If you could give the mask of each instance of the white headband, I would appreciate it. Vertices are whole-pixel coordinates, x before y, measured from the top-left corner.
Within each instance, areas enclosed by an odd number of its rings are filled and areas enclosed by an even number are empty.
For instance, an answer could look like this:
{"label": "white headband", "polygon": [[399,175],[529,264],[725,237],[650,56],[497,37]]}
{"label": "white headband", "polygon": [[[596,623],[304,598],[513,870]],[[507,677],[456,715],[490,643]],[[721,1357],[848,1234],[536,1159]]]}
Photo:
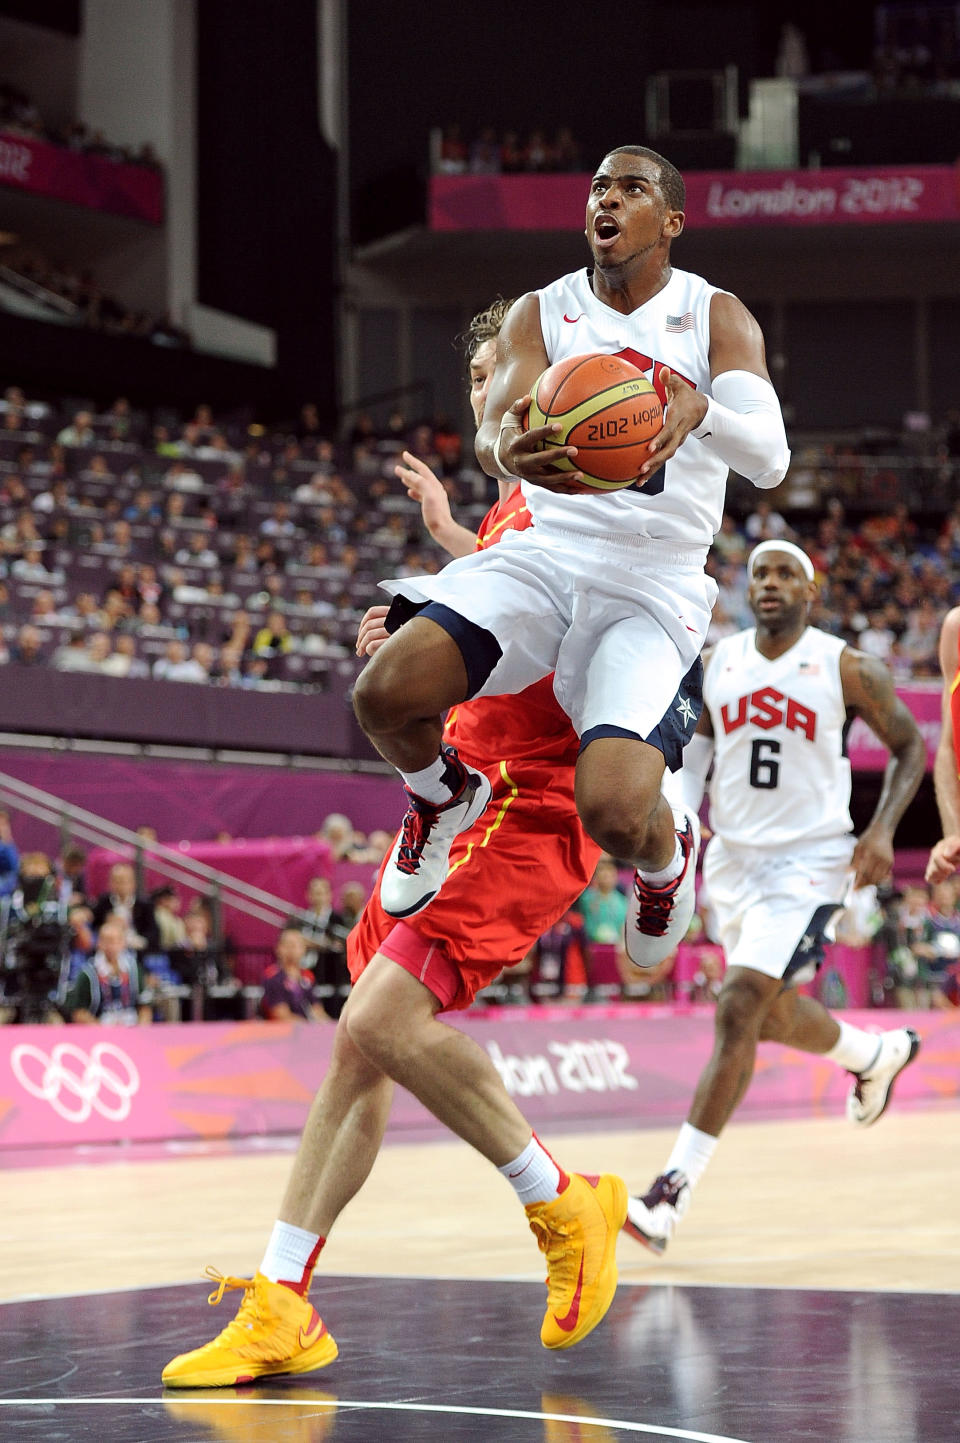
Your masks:
{"label": "white headband", "polygon": [[785,553],[798,561],[804,573],[809,581],[815,581],[815,572],[813,564],[808,556],[800,547],[789,541],[772,539],[763,541],[755,547],[748,557],[747,566],[748,577],[752,577],[757,560],[764,554],[771,552],[778,552]]}

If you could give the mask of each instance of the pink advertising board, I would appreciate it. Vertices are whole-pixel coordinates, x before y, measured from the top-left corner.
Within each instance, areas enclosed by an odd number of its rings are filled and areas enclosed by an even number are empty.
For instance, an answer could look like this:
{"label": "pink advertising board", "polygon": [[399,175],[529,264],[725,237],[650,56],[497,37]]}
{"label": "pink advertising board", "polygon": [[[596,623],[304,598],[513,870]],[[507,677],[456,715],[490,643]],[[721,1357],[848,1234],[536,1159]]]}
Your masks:
{"label": "pink advertising board", "polygon": [[135,218],[157,226],[162,223],[164,211],[164,183],[161,173],[149,167],[115,161],[101,155],[81,153],[12,132],[0,131],[0,184],[94,209]]}
{"label": "pink advertising board", "polygon": [[[97,1142],[224,1138],[298,1132],[330,1060],[334,1025],[242,1023],[121,1028],[8,1026],[0,1029],[0,1165],[5,1149]],[[625,1126],[644,1128],[673,1124],[684,1117],[696,1078],[711,1052],[713,1011],[632,1004],[614,1007],[532,1008],[464,1015],[454,1022],[486,1049],[508,1088],[536,1127]],[[768,1044],[761,1046],[756,1075],[740,1110],[741,1118],[823,1116],[841,1113],[848,1080],[829,1062]],[[960,1094],[960,1012],[910,1014],[855,1010],[844,1015],[874,1031],[895,1023],[915,1025],[925,1039],[920,1055],[898,1083],[898,1103],[955,1102]],[[398,1088],[390,1124],[394,1137],[439,1127],[410,1095]]]}
{"label": "pink advertising board", "polygon": [[[694,228],[867,224],[960,220],[960,166],[917,166],[830,168],[812,171],[692,172],[685,177],[687,191],[686,224]],[[433,231],[480,230],[582,230],[589,175],[441,175],[430,178],[429,225]]]}
{"label": "pink advertising board", "polygon": [[[932,770],[941,730],[941,687],[937,682],[921,683],[897,686],[897,694],[913,714],[924,739],[927,755],[927,769]],[[858,718],[852,723],[847,736],[847,752],[854,771],[884,770],[889,757],[888,751],[863,722]]]}

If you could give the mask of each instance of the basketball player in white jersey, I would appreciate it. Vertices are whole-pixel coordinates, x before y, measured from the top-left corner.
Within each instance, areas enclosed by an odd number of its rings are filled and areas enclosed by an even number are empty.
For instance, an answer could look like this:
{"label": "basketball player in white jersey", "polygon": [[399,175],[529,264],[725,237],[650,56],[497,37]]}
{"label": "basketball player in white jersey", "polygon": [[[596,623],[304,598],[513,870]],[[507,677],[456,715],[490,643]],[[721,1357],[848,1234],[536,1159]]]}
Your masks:
{"label": "basketball player in white jersey", "polygon": [[[720,640],[705,659],[704,710],[680,772],[668,781],[697,812],[712,761],[710,824],[713,834],[704,859],[704,879],[716,933],[726,952],[727,970],[716,1008],[714,1049],[666,1167],[642,1198],[631,1198],[625,1230],[655,1251],[663,1252],[724,1127],[750,1084],[758,1040],[772,1040],[828,1058],[855,1077],[847,1101],[847,1118],[860,1127],[876,1121],[887,1105],[895,1077],[916,1055],[920,1038],[908,1027],[872,1034],[832,1017],[822,1004],[795,989],[814,976],[848,890],[882,882],[892,866],[894,831],[923,776],[926,750],[914,719],[895,693],[891,676],[882,662],[807,624],[816,592],[813,565],[800,547],[775,539],[757,546],[748,558],[749,599],[757,627]],[[851,770],[843,752],[844,728],[853,714],[862,718],[892,754],[879,801],[869,825],[855,843],[849,811]]]}
{"label": "basketball player in white jersey", "polygon": [[[762,333],[739,299],[670,264],[670,248],[685,224],[683,179],[669,161],[644,147],[624,147],[607,154],[590,186],[585,229],[594,264],[516,301],[501,332],[498,364],[475,447],[483,468],[494,477],[519,477],[535,526],[490,549],[454,561],[436,578],[408,578],[383,584],[396,596],[394,624],[410,619],[375,656],[356,684],[355,707],[359,722],[381,754],[399,768],[409,795],[408,815],[381,885],[382,906],[400,921],[424,908],[444,882],[451,840],[479,814],[486,801],[485,781],[441,748],[441,713],[468,697],[517,692],[553,671],[556,696],[582,739],[576,779],[577,803],[585,829],[601,847],[637,867],[625,946],[635,964],[650,967],[669,954],[686,929],[693,907],[697,822],[683,808],[674,812],[660,794],[665,762],[674,769],[699,715],[700,652],[717,590],[703,566],[720,519],[729,467],[765,488],[779,484],[790,462],[780,408],[766,369]],[[579,472],[561,471],[541,447],[558,425],[522,431],[522,421],[536,377],[552,362],[591,351],[623,355],[647,374],[666,403],[666,421],[633,488],[599,495],[582,484]]]}

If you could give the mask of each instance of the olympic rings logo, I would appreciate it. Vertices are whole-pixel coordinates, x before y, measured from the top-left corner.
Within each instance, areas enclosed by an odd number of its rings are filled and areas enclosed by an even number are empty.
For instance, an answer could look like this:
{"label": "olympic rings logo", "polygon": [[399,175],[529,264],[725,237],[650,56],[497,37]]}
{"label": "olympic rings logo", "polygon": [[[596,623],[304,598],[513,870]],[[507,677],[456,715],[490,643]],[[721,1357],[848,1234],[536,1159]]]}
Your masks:
{"label": "olympic rings logo", "polygon": [[130,1057],[113,1043],[105,1042],[95,1044],[88,1055],[78,1046],[65,1041],[54,1046],[49,1057],[41,1048],[29,1043],[16,1045],[11,1052],[11,1067],[19,1083],[29,1095],[49,1103],[62,1119],[75,1124],[83,1124],[94,1111],[110,1121],[122,1121],[130,1115],[132,1099],[140,1089],[140,1074]]}

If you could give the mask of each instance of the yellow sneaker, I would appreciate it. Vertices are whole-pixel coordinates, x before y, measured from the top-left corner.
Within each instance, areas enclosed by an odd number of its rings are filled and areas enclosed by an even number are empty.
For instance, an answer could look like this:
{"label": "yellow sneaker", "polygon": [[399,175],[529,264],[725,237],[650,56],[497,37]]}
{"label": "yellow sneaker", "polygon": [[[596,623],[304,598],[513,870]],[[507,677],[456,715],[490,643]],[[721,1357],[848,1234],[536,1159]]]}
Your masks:
{"label": "yellow sneaker", "polygon": [[208,1344],[176,1357],[163,1369],[162,1382],[170,1388],[221,1387],[279,1374],[298,1374],[326,1366],[338,1356],[338,1347],[310,1302],[281,1284],[271,1282],[259,1271],[252,1280],[221,1275],[216,1269],[208,1267],[205,1274],[218,1285],[207,1301],[214,1306],[220,1302],[226,1290],[241,1289],[245,1292],[237,1316]]}
{"label": "yellow sneaker", "polygon": [[601,1321],[613,1300],[618,1276],[615,1258],[616,1241],[626,1217],[628,1192],[623,1180],[612,1174],[590,1177],[573,1174],[565,1191],[549,1203],[528,1204],[526,1211],[539,1247],[547,1259],[548,1300],[540,1337],[544,1346],[551,1349],[568,1348],[581,1340]]}

